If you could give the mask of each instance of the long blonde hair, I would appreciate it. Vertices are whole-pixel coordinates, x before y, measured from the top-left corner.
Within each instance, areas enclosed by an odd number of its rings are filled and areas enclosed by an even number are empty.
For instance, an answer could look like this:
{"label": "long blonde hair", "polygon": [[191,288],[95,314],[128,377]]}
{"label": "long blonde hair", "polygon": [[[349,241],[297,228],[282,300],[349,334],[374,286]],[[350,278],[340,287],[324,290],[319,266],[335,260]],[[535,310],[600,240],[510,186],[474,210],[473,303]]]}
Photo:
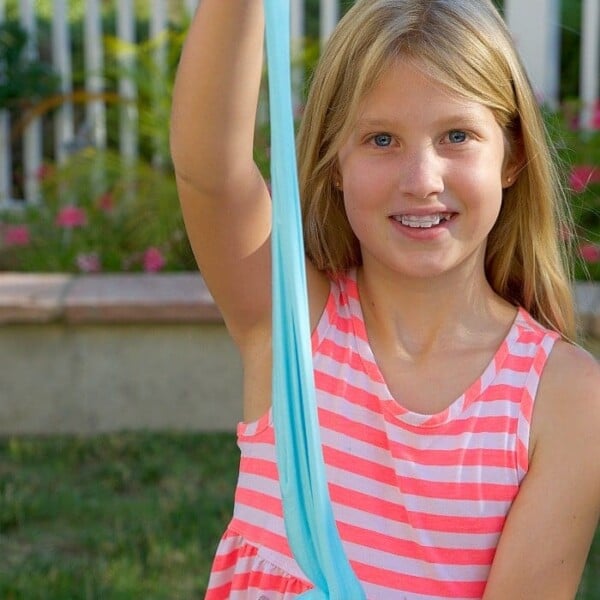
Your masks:
{"label": "long blonde hair", "polygon": [[488,236],[485,269],[490,284],[501,297],[528,310],[538,321],[569,339],[577,337],[566,247],[558,232],[568,229],[570,221],[567,205],[538,104],[504,22],[490,0],[359,0],[341,21],[328,43],[314,74],[298,138],[299,176],[306,250],[308,258],[321,270],[336,274],[361,263],[360,247],[346,216],[342,193],[335,187],[338,151],[354,122],[360,102],[391,62],[400,58],[415,61],[432,77],[460,96],[479,102],[492,110],[507,139],[509,152],[518,152],[524,163],[515,183],[504,191],[502,207],[497,222]]}

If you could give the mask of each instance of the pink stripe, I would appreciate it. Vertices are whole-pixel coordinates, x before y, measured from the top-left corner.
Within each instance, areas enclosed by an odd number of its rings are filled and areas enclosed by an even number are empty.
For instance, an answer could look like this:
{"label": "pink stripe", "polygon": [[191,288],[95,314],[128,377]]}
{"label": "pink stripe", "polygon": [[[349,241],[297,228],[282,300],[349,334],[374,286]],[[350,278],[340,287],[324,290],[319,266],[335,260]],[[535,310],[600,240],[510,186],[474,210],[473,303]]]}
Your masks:
{"label": "pink stripe", "polygon": [[543,369],[547,361],[548,356],[542,347],[535,357],[534,362],[534,367],[537,374],[541,375]]}
{"label": "pink stripe", "polygon": [[258,549],[247,544],[243,545],[234,547],[231,551],[226,554],[216,556],[213,565],[212,572],[224,571],[233,568],[241,558],[246,558],[256,556]]}
{"label": "pink stripe", "polygon": [[274,458],[263,458],[243,457],[241,461],[241,467],[240,469],[242,473],[258,475],[275,481],[278,481],[278,475],[277,466]]}
{"label": "pink stripe", "polygon": [[371,446],[383,449],[388,448],[389,442],[384,430],[353,420],[342,415],[322,408],[319,412],[319,418],[321,427],[332,431],[340,433],[349,438],[367,443]]}
{"label": "pink stripe", "polygon": [[[399,557],[403,557],[413,560],[422,560],[447,567],[457,566],[490,565],[495,553],[495,548],[480,550],[449,549],[421,546],[415,543],[376,533],[344,523],[338,523],[338,528],[343,539],[349,543],[355,543],[371,549],[382,551]],[[364,563],[373,569],[377,569],[377,564]]]}
{"label": "pink stripe", "polygon": [[446,598],[482,598],[485,587],[486,581],[440,581],[435,579],[423,578],[404,573],[400,574],[394,571],[369,566],[353,560],[352,565],[355,572],[360,580],[387,587],[391,590],[400,590],[426,596],[442,596]]}
{"label": "pink stripe", "polygon": [[203,600],[225,600],[230,598],[230,591],[231,593],[233,578],[224,584],[220,586],[216,587],[209,587]]}
{"label": "pink stripe", "polygon": [[485,391],[485,401],[495,401],[502,400],[509,403],[518,405],[521,400],[521,397],[523,393],[523,387],[506,384],[491,384]]}
{"label": "pink stripe", "polygon": [[368,342],[368,338],[362,322],[358,317],[354,316],[346,317],[338,315],[331,323],[337,330],[344,334],[353,334],[357,336],[357,338],[364,342]]}
{"label": "pink stripe", "polygon": [[517,440],[517,464],[519,469],[521,473],[525,474],[528,470],[529,462],[528,449],[521,440]]}
{"label": "pink stripe", "polygon": [[236,493],[236,501],[244,505],[269,513],[274,516],[281,518],[283,517],[282,503],[280,498],[278,498],[264,494],[258,491],[239,487]]}
{"label": "pink stripe", "polygon": [[[379,370],[377,365],[371,361],[367,361],[356,352],[346,346],[341,346],[330,339],[323,341],[320,347],[320,354],[326,356],[339,363],[341,367],[345,370],[349,367],[355,371],[362,372],[364,367],[368,365],[370,369],[375,369],[380,375]],[[383,383],[383,377],[379,376],[375,379]]]}
{"label": "pink stripe", "polygon": [[527,372],[530,370],[532,362],[531,357],[527,356],[508,355],[505,360],[503,367],[510,370],[517,372]]}
{"label": "pink stripe", "polygon": [[322,391],[332,395],[340,395],[340,390],[344,390],[344,401],[350,405],[362,406],[372,411],[377,411],[381,405],[379,398],[375,395],[355,386],[349,381],[342,381],[322,371],[315,371],[315,385],[318,391]]}
{"label": "pink stripe", "polygon": [[238,531],[245,539],[250,540],[254,543],[260,544],[290,558],[291,558],[291,553],[289,549],[289,545],[286,537],[273,532],[263,527],[257,526],[249,522],[234,517],[231,523],[231,527]]}

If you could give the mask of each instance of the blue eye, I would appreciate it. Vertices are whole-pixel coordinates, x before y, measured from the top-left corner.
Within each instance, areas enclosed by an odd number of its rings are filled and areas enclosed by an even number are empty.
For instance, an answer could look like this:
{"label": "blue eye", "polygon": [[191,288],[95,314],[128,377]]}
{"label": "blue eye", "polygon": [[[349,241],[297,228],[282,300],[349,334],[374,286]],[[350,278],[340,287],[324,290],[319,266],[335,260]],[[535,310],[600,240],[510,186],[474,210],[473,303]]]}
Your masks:
{"label": "blue eye", "polygon": [[378,134],[372,137],[372,139],[375,145],[379,147],[387,147],[391,145],[392,141],[392,136],[388,134]]}
{"label": "blue eye", "polygon": [[463,131],[459,130],[453,130],[448,133],[448,139],[452,144],[456,144],[465,142],[467,138],[467,134]]}

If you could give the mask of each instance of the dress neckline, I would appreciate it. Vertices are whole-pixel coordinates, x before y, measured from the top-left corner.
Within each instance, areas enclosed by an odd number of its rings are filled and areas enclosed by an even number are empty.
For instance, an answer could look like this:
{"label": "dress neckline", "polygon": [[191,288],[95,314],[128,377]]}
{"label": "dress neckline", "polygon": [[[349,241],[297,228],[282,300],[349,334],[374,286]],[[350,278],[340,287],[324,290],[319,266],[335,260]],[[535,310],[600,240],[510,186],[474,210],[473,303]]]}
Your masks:
{"label": "dress neckline", "polygon": [[363,312],[361,304],[356,274],[356,269],[352,269],[344,279],[339,280],[339,284],[344,288],[343,293],[349,297],[354,298],[355,302],[348,301],[349,308],[352,315],[353,331],[356,340],[359,355],[365,370],[375,381],[379,382],[383,389],[381,401],[386,412],[394,418],[413,426],[424,427],[436,427],[447,424],[463,413],[489,386],[495,379],[497,374],[509,353],[514,341],[518,335],[520,325],[527,321],[527,312],[521,307],[517,307],[517,312],[505,336],[481,373],[467,388],[444,409],[436,413],[421,413],[407,409],[393,396],[381,371],[368,339]]}

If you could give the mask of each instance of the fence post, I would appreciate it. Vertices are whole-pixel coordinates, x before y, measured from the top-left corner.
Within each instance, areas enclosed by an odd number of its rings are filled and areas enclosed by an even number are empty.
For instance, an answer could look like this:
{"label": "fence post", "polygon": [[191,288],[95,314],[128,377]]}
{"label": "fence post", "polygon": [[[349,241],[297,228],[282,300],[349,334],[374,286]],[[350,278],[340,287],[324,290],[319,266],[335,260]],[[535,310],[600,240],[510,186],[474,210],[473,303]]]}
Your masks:
{"label": "fence post", "polygon": [[582,104],[581,124],[584,129],[592,129],[595,109],[600,110],[600,106],[598,106],[600,89],[599,79],[600,75],[600,0],[584,0],[582,15],[581,61],[580,80],[580,97]]}
{"label": "fence post", "polygon": [[559,0],[505,0],[505,11],[506,19],[535,91],[540,101],[553,109],[558,105],[560,73],[560,11]]}
{"label": "fence post", "polygon": [[[85,90],[91,94],[97,94],[104,91],[104,79],[102,73],[104,65],[104,59],[100,7],[100,0],[86,0],[85,10],[84,35]],[[105,103],[101,100],[94,100],[86,103],[86,126],[94,146],[99,149],[105,149],[107,141],[106,120],[106,110]]]}
{"label": "fence post", "polygon": [[[119,95],[129,100],[134,100],[137,96],[137,90],[134,82],[130,76],[135,64],[135,60],[133,46],[135,42],[135,21],[134,8],[132,0],[120,0],[117,5],[117,32],[122,47],[119,58],[120,68],[126,72],[119,80]],[[120,114],[120,150],[124,159],[134,161],[138,155],[138,143],[137,110],[132,101],[121,105]]]}
{"label": "fence post", "polygon": [[[10,122],[8,110],[0,110],[0,208],[9,204],[12,197],[12,163],[10,137]],[[0,0],[0,24],[4,23],[5,13],[5,0]]]}
{"label": "fence post", "polygon": [[291,55],[294,62],[292,72],[292,94],[294,110],[298,109],[302,102],[302,91],[304,76],[303,64],[299,59],[301,58],[304,45],[305,29],[305,9],[304,4],[305,0],[292,0],[291,5]]}
{"label": "fence post", "polygon": [[[71,50],[69,24],[66,4],[66,0],[54,0],[52,22],[52,48],[53,64],[60,77],[60,91],[64,94],[72,93],[72,73]],[[55,157],[58,163],[64,163],[68,155],[68,146],[74,142],[74,115],[72,102],[63,102],[58,108],[54,116],[55,134]]]}
{"label": "fence post", "polygon": [[333,31],[338,22],[340,13],[339,8],[339,0],[320,0],[320,36],[321,46],[323,46]]}
{"label": "fence post", "polygon": [[[160,92],[165,85],[167,77],[167,47],[168,39],[166,38],[168,18],[166,0],[152,0],[152,7],[150,27],[150,36],[151,42],[154,46],[154,54],[153,58],[157,71],[157,76],[152,83],[154,92],[153,106],[155,118],[160,119],[161,115],[160,112],[161,108],[157,99],[161,97]],[[167,158],[164,154],[164,148],[168,145],[166,140],[162,140],[155,136],[155,145],[153,157],[153,164],[159,167],[163,166],[166,162]]]}
{"label": "fence post", "polygon": [[[42,160],[42,126],[41,119],[35,118],[27,127],[23,136],[23,178],[25,199],[33,204],[39,200],[40,188],[38,178]],[[37,41],[37,31],[33,0],[20,0],[20,19],[21,25],[28,33],[29,37],[26,52],[29,60],[38,60]]]}

